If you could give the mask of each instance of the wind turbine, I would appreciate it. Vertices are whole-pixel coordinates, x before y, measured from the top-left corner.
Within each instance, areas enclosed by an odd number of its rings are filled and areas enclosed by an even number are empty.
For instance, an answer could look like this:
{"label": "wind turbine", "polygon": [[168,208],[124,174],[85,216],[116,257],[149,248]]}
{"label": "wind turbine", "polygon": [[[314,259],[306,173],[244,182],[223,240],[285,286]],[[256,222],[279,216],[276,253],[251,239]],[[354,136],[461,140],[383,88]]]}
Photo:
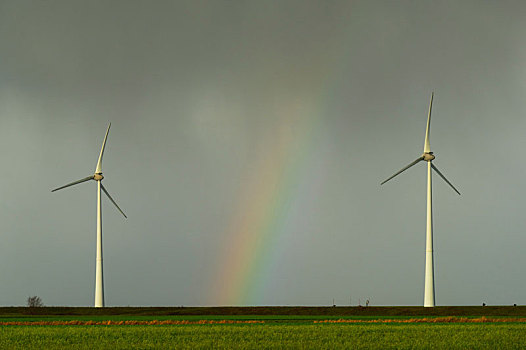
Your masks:
{"label": "wind turbine", "polygon": [[435,307],[434,282],[433,246],[432,208],[432,168],[457,194],[461,194],[447,179],[432,162],[435,158],[435,155],[430,150],[429,133],[430,135],[430,123],[433,98],[433,94],[432,92],[430,103],[425,137],[424,150],[422,155],[414,161],[381,183],[382,185],[393,178],[421,161],[427,161],[427,213],[426,236],[426,255],[425,276],[424,307]]}
{"label": "wind turbine", "polygon": [[94,175],[89,176],[82,179],[52,190],[52,192],[91,180],[95,180],[97,183],[97,237],[96,268],[95,291],[95,300],[94,307],[104,307],[103,269],[102,246],[102,217],[101,188],[107,196],[125,218],[127,217],[114,200],[106,189],[102,184],[103,175],[102,174],[102,160],[106,142],[111,125],[111,122],[108,127],[105,135]]}

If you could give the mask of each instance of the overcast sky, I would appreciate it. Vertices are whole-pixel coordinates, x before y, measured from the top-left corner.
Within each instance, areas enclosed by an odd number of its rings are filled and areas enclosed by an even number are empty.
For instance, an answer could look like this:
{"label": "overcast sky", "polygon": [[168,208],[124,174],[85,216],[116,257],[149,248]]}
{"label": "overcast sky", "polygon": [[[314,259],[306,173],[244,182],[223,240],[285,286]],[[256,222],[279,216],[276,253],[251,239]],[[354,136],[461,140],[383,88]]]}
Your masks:
{"label": "overcast sky", "polygon": [[437,157],[434,163],[462,193],[460,197],[438,177],[433,178],[436,305],[526,304],[526,278],[525,164],[520,153],[526,146],[525,94],[526,90],[526,3],[522,1],[13,1],[0,0],[0,144],[3,170],[0,190],[0,305],[23,305],[29,295],[39,295],[46,305],[92,306],[94,294],[96,225],[96,186],[93,181],[53,193],[49,190],[93,173],[107,124],[112,123],[103,163],[104,185],[128,216],[125,220],[106,198],[103,203],[105,296],[107,306],[145,305],[303,305],[356,304],[369,298],[372,305],[423,305],[425,242],[426,166],[421,163],[381,187],[380,182],[422,154],[429,95],[435,90],[430,147]]}

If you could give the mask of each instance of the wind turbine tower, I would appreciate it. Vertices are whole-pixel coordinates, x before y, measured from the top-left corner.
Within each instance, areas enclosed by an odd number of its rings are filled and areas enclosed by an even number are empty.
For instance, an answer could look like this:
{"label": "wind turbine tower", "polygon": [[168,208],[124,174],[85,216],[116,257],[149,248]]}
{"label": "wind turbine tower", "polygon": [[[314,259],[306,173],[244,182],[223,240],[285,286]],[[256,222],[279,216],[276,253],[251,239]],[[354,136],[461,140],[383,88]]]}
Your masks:
{"label": "wind turbine tower", "polygon": [[433,94],[432,92],[430,103],[425,138],[423,154],[414,161],[381,183],[382,185],[393,178],[421,161],[427,162],[427,203],[426,238],[426,251],[425,274],[424,307],[435,307],[435,301],[434,268],[433,259],[433,240],[432,207],[432,169],[436,172],[456,193],[460,195],[460,193],[447,179],[432,162],[436,158],[432,151],[431,153],[429,140],[430,130],[430,124],[433,98]]}
{"label": "wind turbine tower", "polygon": [[102,181],[104,177],[102,174],[102,160],[106,142],[111,125],[111,122],[108,126],[103,142],[96,168],[95,173],[92,175],[82,179],[52,190],[52,192],[91,180],[95,180],[97,183],[97,224],[96,267],[95,290],[95,298],[94,307],[105,307],[104,297],[103,274],[102,236],[102,214],[101,191],[102,190],[126,219],[127,217],[117,204],[103,185]]}

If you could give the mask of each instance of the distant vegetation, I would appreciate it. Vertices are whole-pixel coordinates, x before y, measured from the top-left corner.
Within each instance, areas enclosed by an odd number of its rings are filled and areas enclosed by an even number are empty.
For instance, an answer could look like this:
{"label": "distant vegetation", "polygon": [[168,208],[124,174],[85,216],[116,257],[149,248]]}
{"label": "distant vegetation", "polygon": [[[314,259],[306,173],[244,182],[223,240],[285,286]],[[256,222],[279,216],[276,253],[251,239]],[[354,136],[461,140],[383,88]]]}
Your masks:
{"label": "distant vegetation", "polygon": [[27,298],[27,306],[31,308],[38,307],[43,307],[44,305],[41,298],[37,296],[31,296]]}
{"label": "distant vegetation", "polygon": [[364,317],[383,316],[388,317],[399,316],[526,316],[526,306],[451,306],[430,308],[418,307],[111,307],[103,308],[81,307],[41,307],[30,310],[23,307],[0,307],[0,318],[6,317],[31,316],[37,315],[48,316],[91,316],[182,316],[190,316],[223,315],[229,316],[244,315],[266,315],[270,316],[279,315],[314,316],[351,316]]}

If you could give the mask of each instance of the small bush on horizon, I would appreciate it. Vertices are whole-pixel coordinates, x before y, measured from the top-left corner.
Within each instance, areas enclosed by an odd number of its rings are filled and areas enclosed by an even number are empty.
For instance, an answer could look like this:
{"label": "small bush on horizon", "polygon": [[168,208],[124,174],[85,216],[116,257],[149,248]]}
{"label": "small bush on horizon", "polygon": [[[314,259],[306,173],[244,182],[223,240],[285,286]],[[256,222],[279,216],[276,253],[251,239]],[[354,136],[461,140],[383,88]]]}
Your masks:
{"label": "small bush on horizon", "polygon": [[27,307],[33,308],[36,307],[43,307],[44,305],[41,298],[37,296],[31,296],[27,298]]}

